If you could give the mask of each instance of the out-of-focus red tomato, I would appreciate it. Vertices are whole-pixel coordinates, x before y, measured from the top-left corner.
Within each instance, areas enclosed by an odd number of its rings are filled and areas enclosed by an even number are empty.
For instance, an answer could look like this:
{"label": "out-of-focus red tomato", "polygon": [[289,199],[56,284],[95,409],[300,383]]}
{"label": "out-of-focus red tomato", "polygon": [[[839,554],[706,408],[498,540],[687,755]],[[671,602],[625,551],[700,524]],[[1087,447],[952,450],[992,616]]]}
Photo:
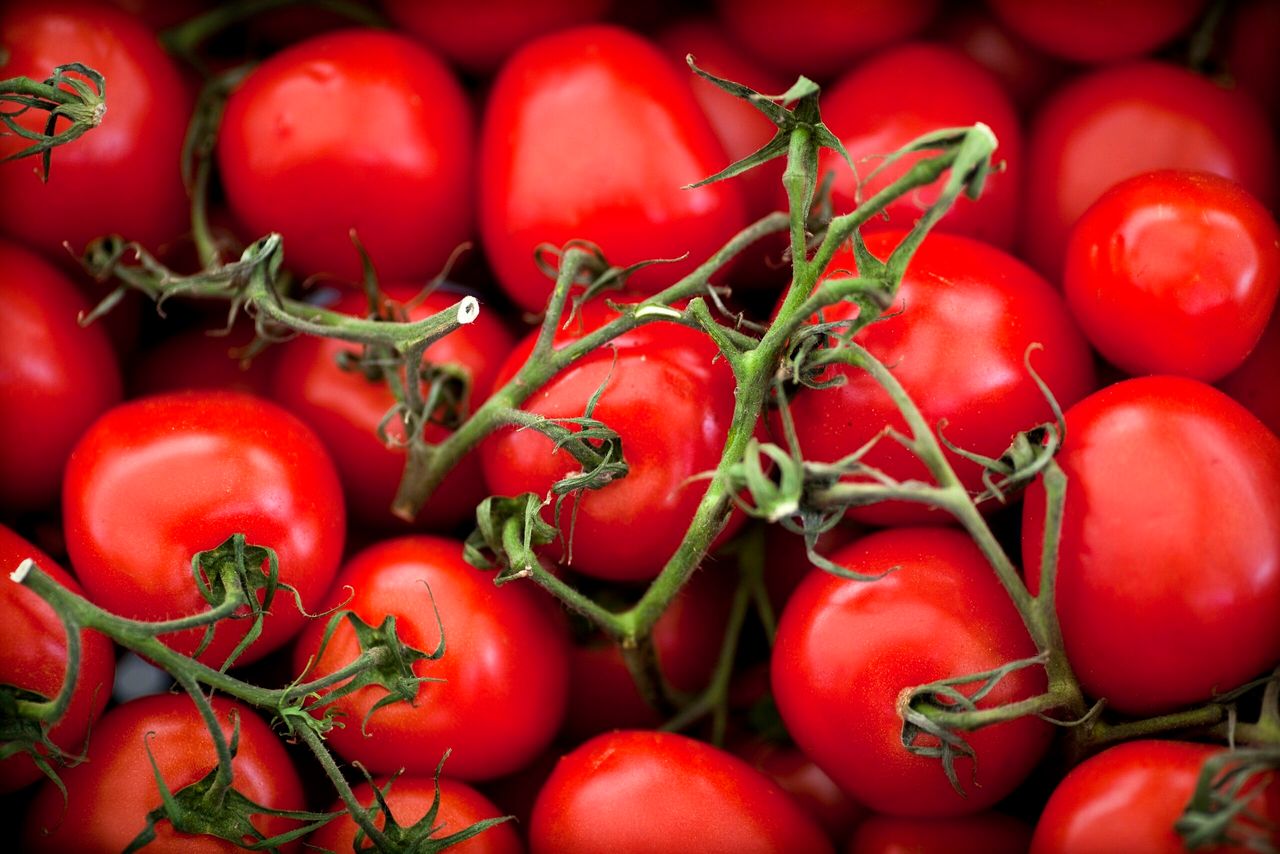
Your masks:
{"label": "out-of-focus red tomato", "polygon": [[1134,58],[1150,52],[1189,30],[1207,0],[1035,0],[987,0],[987,4],[1006,25],[1035,46],[1049,53],[1072,61],[1098,63]]}

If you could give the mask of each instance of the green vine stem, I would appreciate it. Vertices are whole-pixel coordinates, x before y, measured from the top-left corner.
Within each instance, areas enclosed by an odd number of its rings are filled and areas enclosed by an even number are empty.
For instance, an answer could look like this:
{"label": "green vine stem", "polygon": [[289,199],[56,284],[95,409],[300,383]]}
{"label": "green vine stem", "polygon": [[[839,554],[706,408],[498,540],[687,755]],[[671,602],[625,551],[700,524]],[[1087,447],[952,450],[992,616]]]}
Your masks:
{"label": "green vine stem", "polygon": [[[40,82],[24,77],[0,80],[0,119],[7,129],[7,134],[19,137],[27,142],[26,146],[0,159],[4,162],[38,154],[41,159],[41,181],[49,180],[52,149],[75,140],[102,123],[106,112],[105,79],[101,73],[81,63],[72,63],[55,67],[50,77]],[[48,113],[41,131],[30,130],[18,120],[31,110]],[[56,128],[60,119],[71,123],[61,131]]]}

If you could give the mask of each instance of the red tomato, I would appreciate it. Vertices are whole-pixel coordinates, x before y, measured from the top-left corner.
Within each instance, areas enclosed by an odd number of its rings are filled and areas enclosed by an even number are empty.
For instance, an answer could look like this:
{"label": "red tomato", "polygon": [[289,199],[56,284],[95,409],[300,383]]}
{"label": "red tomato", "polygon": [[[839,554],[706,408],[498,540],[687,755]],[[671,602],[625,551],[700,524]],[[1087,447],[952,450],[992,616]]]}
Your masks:
{"label": "red tomato", "polygon": [[1101,63],[1137,57],[1150,52],[1188,30],[1206,4],[1205,0],[1058,0],[988,0],[988,5],[1007,26],[1038,48],[1061,58],[1079,62]]}
{"label": "red tomato", "polygon": [[784,745],[757,739],[734,749],[734,753],[768,776],[794,799],[809,816],[820,825],[831,839],[837,843],[847,838],[853,827],[863,819],[865,810],[840,789],[834,781],[807,756],[793,745]]}
{"label": "red tomato", "polygon": [[861,54],[908,38],[925,28],[933,17],[939,4],[936,0],[792,0],[717,0],[722,26],[738,41],[780,72],[793,77],[801,74],[816,78],[829,77],[845,69]]}
{"label": "red tomato", "polygon": [[1032,828],[1019,819],[996,812],[985,812],[972,815],[939,819],[920,819],[875,815],[860,822],[844,850],[845,854],[1025,854],[1031,841]]}
{"label": "red tomato", "polygon": [[101,325],[80,328],[76,316],[90,307],[73,283],[37,256],[12,243],[0,240],[0,391],[0,507],[22,510],[45,508],[57,502],[65,463],[77,439],[95,418],[121,399],[121,382],[115,355]]}
{"label": "red tomato", "polygon": [[[332,455],[344,484],[349,511],[360,521],[380,527],[404,527],[389,511],[404,470],[405,453],[402,446],[390,447],[379,440],[376,428],[396,401],[382,377],[371,381],[359,370],[342,370],[337,361],[341,353],[360,354],[357,347],[337,340],[306,336],[285,344],[272,380],[274,398],[314,429]],[[489,396],[498,367],[514,344],[501,318],[491,311],[482,311],[478,319],[439,340],[425,351],[428,362],[459,367],[470,378],[470,396],[459,415],[466,416]],[[418,521],[434,529],[447,529],[474,517],[475,506],[488,495],[477,454],[466,455],[426,503]],[[455,304],[462,295],[437,289],[408,314],[411,319],[422,319]],[[364,294],[352,292],[331,308],[344,313],[363,316],[368,308]],[[413,298],[420,289],[406,284],[393,284],[383,288],[391,298],[403,302]],[[439,442],[449,435],[451,429],[434,423],[424,431],[428,441]],[[401,424],[387,427],[393,441],[405,440]]]}
{"label": "red tomato", "polygon": [[[1022,133],[1011,101],[991,74],[955,49],[933,44],[913,43],[891,49],[859,65],[830,88],[821,103],[824,122],[844,144],[858,170],[857,179],[837,152],[826,150],[820,155],[819,169],[837,173],[832,199],[838,214],[855,209],[857,184],[882,164],[880,159],[927,132],[985,122],[1000,142],[993,162],[1003,161],[1005,170],[991,174],[977,203],[962,197],[938,224],[940,230],[968,235],[1005,248],[1013,242],[1022,178]],[[888,205],[888,219],[873,218],[865,229],[907,229],[939,195],[935,187],[923,187]],[[900,177],[926,155],[910,154],[885,169],[861,187],[861,199],[866,199]]]}
{"label": "red tomato", "polygon": [[589,25],[533,41],[514,56],[499,75],[490,94],[481,141],[480,226],[487,257],[505,291],[521,309],[541,311],[553,285],[534,263],[534,251],[542,242],[559,246],[576,237],[599,244],[612,265],[626,265],[649,259],[689,256],[679,263],[656,265],[630,278],[629,286],[639,292],[653,293],[685,275],[746,224],[742,194],[735,182],[722,182],[691,191],[683,188],[722,169],[729,162],[683,78],[655,46],[624,29]]}
{"label": "red tomato", "polygon": [[[552,418],[581,417],[592,395],[606,382],[593,415],[621,435],[629,473],[599,490],[585,490],[578,498],[572,538],[572,569],[609,580],[639,581],[654,578],[677,547],[705,490],[705,481],[690,479],[716,468],[732,417],[735,387],[731,369],[705,334],[671,322],[653,322],[614,339],[611,348],[598,349],[560,372],[525,402],[524,410]],[[555,482],[582,467],[566,452],[553,452],[552,440],[535,431],[503,428],[479,446],[486,480],[495,495],[546,494]],[[512,377],[531,352],[536,333],[517,346],[499,372],[498,386]],[[600,325],[613,314],[597,305],[589,310],[584,326],[558,335],[562,343]],[[573,499],[566,499],[561,526],[567,538]]]}
{"label": "red tomato", "polygon": [[[854,799],[882,813],[916,816],[947,816],[982,811],[1010,793],[1033,769],[1051,739],[1049,725],[1030,717],[984,728],[965,735],[977,757],[975,786],[973,761],[958,757],[954,765],[968,797],[958,795],[946,778],[940,760],[913,755],[902,746],[899,704],[903,690],[938,680],[990,670],[1008,662],[1033,656],[1036,651],[1015,609],[979,550],[964,533],[944,528],[900,528],[872,534],[831,555],[835,563],[868,575],[898,569],[873,582],[850,581],[827,573],[813,572],[790,599],[778,627],[772,662],[772,682],[779,711],[795,742]],[[1044,672],[1031,667],[1014,672],[999,683],[979,706],[996,706],[1025,699],[1044,691]]]}
{"label": "red tomato", "polygon": [[[214,743],[198,710],[186,695],[151,695],[120,705],[104,716],[93,729],[88,761],[62,772],[67,791],[67,801],[52,783],[46,783],[39,791],[26,816],[22,832],[23,850],[31,852],[122,851],[145,827],[147,814],[162,803],[148,751],[171,793],[204,778],[218,763]],[[269,726],[248,707],[216,696],[212,701],[225,737],[230,740],[237,717],[240,729],[238,751],[233,761],[234,788],[251,800],[275,809],[300,810],[305,805],[301,782],[284,748]],[[156,824],[156,839],[144,849],[159,854],[209,854],[242,850],[237,845],[212,837],[177,833],[166,819]],[[296,826],[285,819],[258,817],[253,823],[266,837],[282,833]],[[298,851],[297,842],[281,850]]]}
{"label": "red tomato", "polygon": [[1036,106],[1066,73],[1066,64],[1044,54],[1013,33],[980,4],[952,4],[938,31],[943,40],[982,66],[998,79],[1005,91],[1020,110],[1029,110]]}
{"label": "red tomato", "polygon": [[[432,838],[446,837],[486,819],[499,817],[503,814],[489,799],[465,783],[442,777],[439,781],[439,805],[433,826],[439,829],[431,834]],[[432,777],[401,776],[396,778],[384,798],[397,824],[404,828],[413,825],[427,814],[436,798],[436,780]],[[506,822],[489,828],[471,839],[447,849],[458,854],[521,854],[524,848],[512,822]],[[307,844],[339,854],[361,850],[355,847],[358,826],[348,813],[338,817],[310,835]],[[373,788],[366,782],[352,788],[357,800],[366,806],[374,803]],[[385,814],[379,813],[374,822],[381,830],[385,825]],[[345,805],[339,800],[330,807],[331,812],[345,810]],[[387,777],[374,781],[380,790],[388,783]],[[363,846],[369,844],[367,839],[362,839]]]}
{"label": "red tomato", "polygon": [[1242,92],[1225,89],[1180,67],[1153,62],[1140,62],[1106,68],[1077,78],[1055,93],[1037,115],[1030,133],[1027,166],[1027,195],[1021,235],[1024,256],[1054,282],[1059,278],[1069,229],[1078,217],[1107,189],[1126,178],[1158,169],[1183,169],[1212,172],[1235,181],[1267,204],[1273,199],[1276,170],[1275,137],[1258,105]]}
{"label": "red tomato", "polygon": [[[1084,690],[1120,713],[1140,715],[1167,713],[1238,686],[1280,661],[1280,507],[1280,440],[1240,405],[1210,386],[1184,378],[1149,377],[1112,384],[1066,411],[1066,441],[1057,459],[1068,479],[1058,567],[1056,601],[1068,657]],[[1023,511],[1023,557],[1030,587],[1038,590],[1045,506],[1043,489],[1038,481],[1027,491]]]}
{"label": "red tomato", "polygon": [[1168,170],[1141,175],[1120,183],[1104,194],[1075,222],[1067,247],[1063,286],[1072,311],[1086,335],[1103,356],[1130,374],[1169,373],[1213,382],[1240,365],[1261,337],[1280,291],[1280,232],[1267,209],[1238,184],[1212,174]]}
{"label": "red tomato", "polygon": [[[775,614],[779,613],[794,591],[808,574],[815,569],[806,551],[803,537],[788,531],[780,525],[769,525],[765,528],[764,539],[765,583]],[[815,548],[818,554],[825,557],[865,533],[863,527],[845,520],[841,523],[820,535]]]}
{"label": "red tomato", "polygon": [[147,348],[136,355],[128,372],[129,397],[137,397],[193,389],[218,389],[248,393],[264,397],[269,397],[271,370],[278,358],[279,348],[271,347],[256,355],[246,364],[240,358],[242,349],[252,342],[255,334],[251,322],[239,322],[229,334],[223,335],[221,326],[203,326],[179,332]]}
{"label": "red tomato", "polygon": [[1261,339],[1242,365],[1218,384],[1220,388],[1245,406],[1275,433],[1280,434],[1280,386],[1275,381],[1276,365],[1280,365],[1280,310],[1274,312]]}
{"label": "red tomato", "polygon": [[[1071,771],[1053,793],[1039,819],[1031,845],[1032,854],[1075,854],[1087,851],[1124,851],[1139,854],[1181,854],[1188,849],[1173,827],[1189,801],[1204,762],[1223,750],[1214,746],[1171,741],[1143,740],[1117,745],[1089,759]],[[1241,827],[1250,827],[1256,838],[1266,838],[1256,820],[1270,820],[1273,833],[1280,816],[1280,785],[1273,774],[1254,787],[1246,811],[1257,817],[1252,821],[1242,816],[1238,821]],[[1242,846],[1213,846],[1210,850],[1224,854],[1242,854],[1260,849]]]}
{"label": "red tomato", "polygon": [[[892,370],[932,427],[946,419],[945,436],[961,448],[997,458],[1007,449],[1015,433],[1053,419],[1051,409],[1023,364],[1029,346],[1037,341],[1045,349],[1031,355],[1032,365],[1064,407],[1092,390],[1094,379],[1090,354],[1057,292],[1029,268],[995,248],[961,237],[935,233],[922,244],[905,273],[894,308],[859,334],[856,340]],[[870,376],[855,368],[839,368],[849,382],[836,388],[799,391],[790,405],[801,449],[807,458],[831,463],[855,451],[888,425],[908,429],[889,396]],[[945,523],[949,518],[922,505],[891,502],[851,510],[853,519],[878,524]],[[892,440],[883,440],[863,460],[900,480],[929,478],[922,462]],[[947,452],[958,476],[970,491],[981,491],[981,467]],[[872,252],[883,259],[901,235],[874,234],[867,241]],[[835,258],[831,269],[853,270],[855,264],[851,250]],[[849,316],[854,307],[846,303],[827,312],[828,321]]]}
{"label": "red tomato", "polygon": [[454,248],[470,235],[472,121],[470,103],[449,70],[437,57],[404,36],[372,30],[349,30],[313,38],[278,53],[257,67],[229,99],[221,126],[217,155],[230,209],[254,234],[282,233],[287,264],[306,274],[329,273],[357,281],[361,275],[360,259],[348,235],[354,229],[384,280],[407,280],[437,274]]}
{"label": "red tomato", "polygon": [[[345,727],[331,731],[328,741],[343,758],[357,760],[373,773],[391,773],[403,768],[411,774],[432,774],[446,749],[454,750],[447,765],[450,774],[464,780],[488,779],[515,771],[535,758],[550,742],[563,718],[568,674],[565,630],[536,599],[541,593],[516,584],[500,588],[462,559],[462,543],[442,538],[421,536],[388,540],[363,550],[346,565],[336,582],[326,607],[343,606],[374,626],[394,614],[401,639],[425,653],[433,651],[441,639],[431,601],[438,608],[447,648],[442,659],[415,664],[414,673],[445,681],[421,683],[414,707],[403,703],[383,707],[370,716],[363,736],[361,722],[386,692],[377,686],[365,687],[337,701],[336,708],[346,715]],[[307,677],[316,679],[340,668],[359,655],[354,631],[344,621]],[[316,621],[306,629],[293,653],[299,671],[317,651],[326,626]]]}
{"label": "red tomato", "polygon": [[[66,674],[66,635],[64,625],[52,608],[36,594],[20,584],[0,580],[0,619],[6,629],[0,634],[4,649],[0,655],[0,684],[9,684],[53,699],[61,690]],[[81,631],[81,657],[76,686],[66,713],[50,730],[50,737],[69,757],[81,754],[85,736],[104,708],[111,693],[115,667],[114,648],[110,640],[97,632]],[[42,569],[62,585],[78,593],[82,592],[78,583],[46,554],[7,527],[0,525],[0,570],[11,573],[25,558],[33,558]],[[27,755],[21,754],[0,761],[0,793],[14,791],[42,777],[42,773]]]}
{"label": "red tomato", "polygon": [[[333,577],[342,552],[345,520],[340,484],[326,452],[311,431],[281,408],[255,397],[227,392],[207,391],[152,397],[118,406],[99,419],[81,439],[68,462],[63,495],[64,522],[70,559],[91,601],[117,614],[155,621],[200,612],[208,607],[193,581],[191,561],[195,552],[216,548],[235,533],[243,533],[248,544],[274,548],[279,558],[279,580],[296,588],[307,610],[314,610]],[[279,590],[260,636],[237,661],[247,663],[284,644],[305,622],[291,594]],[[202,661],[219,665],[249,630],[247,619],[221,624]],[[204,630],[193,630],[162,637],[167,644],[189,655],[197,648]]]}
{"label": "red tomato", "polygon": [[[41,181],[38,157],[0,163],[0,230],[51,256],[63,256],[65,240],[76,253],[95,237],[115,233],[154,247],[187,231],[187,199],[180,175],[180,156],[192,100],[178,72],[149,29],[128,14],[101,4],[62,2],[29,2],[7,5],[0,15],[0,55],[8,56],[2,72],[4,77],[23,75],[42,81],[50,76],[56,66],[79,61],[102,73],[107,83],[107,109],[101,124],[80,138],[54,150],[48,184]],[[14,135],[0,136],[0,157],[23,149],[29,142]],[[20,121],[25,128],[42,131],[47,113],[30,111]]]}
{"label": "red tomato", "polygon": [[1226,30],[1224,63],[1226,71],[1234,82],[1251,93],[1275,116],[1280,109],[1280,56],[1273,47],[1280,35],[1280,5],[1271,0],[1245,0],[1227,10],[1230,17]]}
{"label": "red tomato", "polygon": [[477,0],[465,4],[449,0],[383,0],[383,9],[399,28],[437,51],[451,62],[471,72],[481,74],[492,72],[514,51],[529,40],[602,17],[612,4],[610,0]]}
{"label": "red tomato", "polygon": [[615,851],[622,852],[697,851],[709,854],[745,854],[749,852],[830,852],[832,847],[816,824],[777,786],[745,762],[710,745],[671,733],[619,730],[588,741],[563,758],[538,795],[530,825],[530,849],[535,854]]}

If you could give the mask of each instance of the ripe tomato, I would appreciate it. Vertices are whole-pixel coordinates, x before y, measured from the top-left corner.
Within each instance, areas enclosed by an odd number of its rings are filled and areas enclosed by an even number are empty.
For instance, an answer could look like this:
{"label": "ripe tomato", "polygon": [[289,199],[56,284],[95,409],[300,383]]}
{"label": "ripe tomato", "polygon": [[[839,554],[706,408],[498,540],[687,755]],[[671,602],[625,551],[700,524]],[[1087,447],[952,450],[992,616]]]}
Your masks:
{"label": "ripe tomato", "polygon": [[822,831],[780,788],[742,760],[702,742],[671,733],[640,731],[616,731],[590,740],[562,758],[537,798],[530,824],[530,846],[532,854],[616,851],[625,852],[691,850],[719,854],[746,852],[828,852],[832,850]]}
{"label": "ripe tomato", "polygon": [[[1280,661],[1280,506],[1280,439],[1228,396],[1195,380],[1150,376],[1114,384],[1084,399],[1066,413],[1066,441],[1057,459],[1068,479],[1058,565],[1056,603],[1068,656],[1083,688],[1122,714],[1161,714],[1235,688]],[[1040,482],[1028,489],[1023,506],[1023,559],[1031,589],[1038,589],[1045,506]]]}
{"label": "ripe tomato", "polygon": [[1103,356],[1130,374],[1169,373],[1213,382],[1240,365],[1262,335],[1280,291],[1280,232],[1267,209],[1239,185],[1213,174],[1167,170],[1139,175],[1108,190],[1075,222],[1067,247],[1063,286],[1073,313],[1086,335]]}
{"label": "ripe tomato", "polygon": [[[462,559],[462,543],[438,537],[417,536],[384,541],[361,551],[344,567],[326,607],[342,605],[375,627],[389,615],[395,616],[400,637],[412,647],[431,653],[441,640],[432,604],[438,609],[447,647],[443,659],[416,663],[414,673],[443,681],[421,683],[414,707],[401,703],[382,707],[370,717],[362,735],[362,723],[371,708],[387,693],[377,686],[365,687],[338,700],[335,707],[345,715],[345,727],[331,731],[329,741],[344,758],[359,761],[373,773],[391,773],[403,768],[411,774],[432,774],[446,749],[454,750],[447,765],[450,775],[466,780],[488,779],[518,770],[541,752],[555,735],[564,714],[568,674],[565,630],[536,597],[543,594],[517,584],[500,588]],[[307,676],[319,678],[349,663],[359,654],[355,632],[344,621]],[[300,671],[317,652],[326,625],[315,621],[305,631],[294,650],[294,664]]]}
{"label": "ripe tomato", "polygon": [[770,778],[793,798],[809,816],[821,826],[831,840],[837,843],[847,839],[852,828],[866,817],[866,810],[846,794],[814,761],[793,745],[785,745],[760,739],[754,739],[734,748],[733,752]]}
{"label": "ripe tomato", "polygon": [[57,503],[65,463],[75,442],[94,419],[121,399],[121,380],[113,350],[101,325],[80,328],[76,316],[90,307],[73,283],[42,259],[15,244],[0,239],[0,357],[0,507],[21,510],[41,509]]}
{"label": "ripe tomato", "polygon": [[[159,620],[200,612],[208,607],[193,581],[191,559],[196,552],[216,548],[235,533],[243,533],[248,544],[274,548],[279,558],[279,580],[296,588],[307,610],[314,610],[333,577],[342,552],[345,520],[341,490],[334,468],[318,439],[302,423],[274,404],[246,395],[214,391],[196,391],[142,399],[113,408],[91,427],[71,454],[65,477],[63,510],[69,557],[91,601],[113,612],[138,619]],[[259,637],[238,661],[247,664],[281,645],[299,630],[305,620],[290,594],[279,590]],[[248,620],[221,624],[202,661],[219,665],[248,632]],[[190,630],[161,638],[174,648],[190,655],[200,643],[204,630]]]}
{"label": "ripe tomato", "polygon": [[1038,48],[1061,58],[1078,62],[1102,63],[1137,57],[1150,52],[1188,30],[1206,4],[1206,0],[1128,0],[1116,3],[1104,0],[988,0],[988,4],[1006,25]]}
{"label": "ripe tomato", "polygon": [[[1074,854],[1085,851],[1126,851],[1144,854],[1180,854],[1188,849],[1173,827],[1188,803],[1204,763],[1223,748],[1202,744],[1157,740],[1140,740],[1114,746],[1074,768],[1053,792],[1037,824],[1031,846],[1031,854]],[[1246,811],[1256,817],[1251,820],[1243,815],[1237,820],[1258,836],[1262,833],[1258,820],[1272,822],[1272,833],[1280,816],[1280,784],[1273,775],[1254,787]],[[1244,854],[1259,848],[1242,846],[1213,846],[1210,850],[1224,854]]]}
{"label": "ripe tomato", "polygon": [[[465,783],[443,777],[439,781],[439,805],[433,826],[439,828],[430,836],[440,838],[454,834],[480,821],[501,816],[502,812],[489,799]],[[436,780],[432,777],[402,775],[396,778],[384,798],[397,824],[403,827],[409,827],[425,816],[433,804],[436,794]],[[522,854],[524,848],[512,822],[506,822],[489,828],[478,835],[447,849],[458,854]],[[355,847],[358,826],[348,813],[338,817],[310,835],[307,844],[339,854],[360,850]],[[373,788],[368,782],[352,787],[356,798],[363,805],[374,804]],[[385,814],[379,813],[374,821],[381,830],[385,825]],[[345,810],[345,805],[340,800],[331,806],[330,812]],[[388,783],[387,777],[374,781],[380,790]]]}
{"label": "ripe tomato", "polygon": [[958,854],[1025,854],[1031,841],[1032,828],[1019,819],[996,812],[984,812],[972,815],[938,819],[924,819],[877,815],[860,822],[844,850],[844,854]]}
{"label": "ripe tomato", "polygon": [[[555,419],[581,416],[593,394],[605,384],[593,415],[621,435],[628,475],[598,490],[585,490],[578,498],[572,537],[572,569],[609,580],[639,581],[654,578],[679,544],[705,488],[705,482],[690,479],[716,468],[732,416],[735,388],[731,369],[705,334],[674,323],[658,321],[615,338],[610,348],[595,350],[558,374],[526,400],[524,410]],[[552,440],[531,429],[502,428],[479,446],[486,481],[495,495],[547,494],[554,483],[582,467],[568,452],[553,452]],[[559,344],[602,325],[613,313],[598,303],[586,310],[583,325],[559,333]],[[513,376],[533,349],[536,333],[517,346],[501,369],[498,386]],[[568,539],[572,497],[562,511],[561,529]]]}
{"label": "ripe tomato", "polygon": [[1108,188],[1131,176],[1159,169],[1182,169],[1212,172],[1237,182],[1266,204],[1273,200],[1276,171],[1275,138],[1261,109],[1246,93],[1222,88],[1184,69],[1156,62],[1138,62],[1105,68],[1077,78],[1056,92],[1035,117],[1029,139],[1027,167],[1027,193],[1021,238],[1023,255],[1052,281],[1058,280],[1069,229],[1080,215]]}
{"label": "ripe tomato", "polygon": [[[394,404],[394,396],[382,378],[370,379],[359,370],[344,370],[337,365],[340,354],[360,355],[358,347],[339,341],[305,335],[283,346],[272,380],[274,398],[315,430],[334,459],[344,486],[350,513],[360,521],[383,528],[404,525],[388,512],[404,470],[405,453],[401,445],[389,446],[378,439],[377,426]],[[431,363],[461,369],[470,384],[468,399],[460,402],[458,417],[465,417],[489,396],[499,365],[512,348],[513,340],[499,316],[486,310],[476,319],[427,348],[426,359]],[[464,457],[427,502],[418,520],[432,529],[448,529],[474,516],[475,507],[487,494],[477,454]],[[421,319],[451,306],[461,298],[460,294],[436,290],[409,312],[410,319]],[[351,292],[332,307],[335,311],[362,316],[367,312],[367,300],[362,293]],[[400,303],[412,299],[420,289],[406,284],[385,285],[384,293]],[[433,423],[424,431],[428,441],[440,442],[452,431],[448,427]],[[404,442],[403,426],[396,420],[387,428],[391,440]]]}
{"label": "ripe tomato", "polygon": [[354,229],[385,280],[410,280],[435,274],[470,232],[472,116],[466,96],[448,68],[431,53],[404,36],[372,30],[347,30],[310,39],[277,53],[255,69],[229,98],[219,134],[217,156],[231,211],[257,236],[274,230],[283,234],[286,263],[305,274],[328,273],[358,281],[362,267],[348,234]]}
{"label": "ripe tomato", "polygon": [[1220,382],[1219,387],[1245,406],[1275,433],[1280,435],[1280,388],[1275,381],[1275,366],[1280,363],[1280,310],[1276,310],[1257,345],[1240,367]]}
{"label": "ripe tomato", "polygon": [[1066,74],[1066,65],[1036,49],[1006,27],[981,4],[952,4],[941,24],[939,34],[945,43],[959,50],[995,76],[1019,110],[1028,111],[1035,107]]}
{"label": "ripe tomato", "polygon": [[[38,157],[0,163],[0,230],[50,256],[63,257],[65,240],[76,253],[95,237],[117,233],[153,248],[187,231],[187,198],[180,176],[180,157],[192,100],[178,72],[149,29],[134,17],[104,4],[81,2],[27,2],[6,5],[0,13],[0,56],[8,56],[0,74],[7,78],[22,75],[43,81],[58,66],[79,61],[102,73],[107,82],[107,108],[101,124],[80,138],[54,150],[48,183],[41,182]],[[0,136],[0,157],[23,149],[29,142],[14,135]],[[19,120],[25,128],[42,131],[48,114],[30,111]]]}
{"label": "ripe tomato", "polygon": [[152,345],[135,355],[127,375],[127,384],[130,398],[199,388],[229,390],[269,397],[271,372],[281,348],[271,347],[256,355],[246,364],[239,358],[241,350],[253,341],[255,334],[251,322],[239,322],[227,335],[221,334],[222,326],[193,328],[181,331]]}
{"label": "ripe tomato", "polygon": [[[52,608],[36,594],[21,584],[0,582],[0,618],[5,628],[0,635],[0,683],[35,692],[51,699],[59,693],[66,677],[66,635],[64,625]],[[115,667],[114,649],[110,640],[97,632],[81,631],[81,657],[75,689],[65,715],[50,729],[49,736],[69,757],[81,753],[84,738],[104,708],[111,693]],[[7,527],[0,525],[0,569],[11,573],[25,558],[33,558],[44,571],[65,587],[80,593],[80,584],[46,554]],[[28,756],[19,754],[0,761],[0,794],[13,791],[41,778],[42,773]]]}
{"label": "ripe tomato", "polygon": [[[864,329],[856,340],[892,370],[932,427],[946,420],[945,436],[959,447],[997,458],[1007,449],[1015,433],[1054,418],[1051,410],[1023,363],[1029,346],[1037,342],[1045,348],[1031,357],[1032,365],[1064,407],[1091,391],[1094,381],[1090,352],[1056,291],[1021,262],[995,248],[958,236],[934,234],[924,241],[903,277],[897,301],[886,317]],[[854,452],[889,424],[904,432],[907,426],[886,392],[868,375],[855,368],[838,368],[849,380],[842,386],[821,390],[801,389],[790,404],[801,449],[807,459],[832,462]],[[945,523],[949,518],[924,506],[890,502],[850,510],[853,519],[878,524]],[[929,478],[922,462],[892,440],[883,440],[862,459],[900,480]],[[953,467],[967,489],[981,491],[981,467],[948,452]],[[876,257],[886,257],[901,235],[872,234],[867,245]],[[837,255],[831,269],[855,269],[851,250]],[[831,308],[826,319],[839,319],[856,310],[850,303]]]}
{"label": "ripe tomato", "polygon": [[[102,718],[94,728],[87,761],[62,773],[68,799],[50,782],[42,786],[27,814],[22,832],[23,850],[31,852],[122,851],[146,827],[146,815],[162,803],[148,751],[171,793],[203,778],[218,764],[214,743],[198,710],[188,696],[151,695],[117,706]],[[234,788],[255,802],[277,809],[301,810],[305,803],[300,779],[280,741],[265,722],[246,706],[217,696],[212,701],[226,739],[231,739],[236,718],[240,729],[238,752],[233,760]],[[144,849],[159,854],[209,854],[241,850],[237,845],[212,837],[176,833],[167,819],[156,824],[156,839]],[[289,831],[295,824],[280,818],[256,817],[253,824],[267,837]],[[299,850],[297,842],[281,847],[287,851]]]}
{"label": "ripe tomato", "polygon": [[[939,760],[910,754],[901,743],[903,721],[897,707],[907,689],[937,680],[986,671],[1036,653],[1017,613],[980,551],[964,533],[944,528],[898,528],[872,534],[832,554],[833,562],[868,575],[897,569],[874,582],[856,582],[821,572],[811,573],[788,602],[779,623],[772,660],[772,683],[780,715],[797,744],[854,799],[877,811],[898,815],[943,816],[983,811],[1011,792],[1032,770],[1049,743],[1050,727],[1036,718],[1024,718],[971,732],[965,736],[976,754],[976,786],[973,782],[974,762],[962,756],[955,761],[956,772],[966,789],[967,799],[951,788]],[[979,706],[996,706],[1028,698],[1044,690],[1044,672],[1031,667],[1010,673]]]}
{"label": "ripe tomato", "polygon": [[[1022,133],[1014,107],[996,79],[982,67],[952,48],[934,44],[910,43],[884,52],[863,63],[833,85],[822,100],[822,119],[841,140],[858,169],[857,179],[837,152],[824,149],[819,160],[819,170],[836,172],[832,198],[838,214],[855,209],[857,183],[881,165],[880,159],[924,134],[944,128],[964,126],[980,121],[988,124],[1000,142],[993,161],[1004,161],[1005,171],[991,174],[977,203],[962,197],[938,224],[940,230],[971,236],[1004,248],[1013,242],[1022,178]],[[865,229],[907,229],[939,195],[936,188],[926,186],[889,204],[886,219],[873,218]],[[924,154],[910,154],[862,185],[860,198],[866,199],[906,173]]]}
{"label": "ripe tomato", "polygon": [[654,293],[690,271],[746,224],[740,188],[731,180],[692,190],[682,188],[720,170],[729,162],[684,80],[656,47],[638,35],[610,26],[587,26],[551,35],[530,43],[512,57],[498,77],[489,98],[481,141],[480,226],[487,257],[504,290],[521,309],[541,311],[553,285],[534,263],[534,251],[542,242],[559,246],[576,237],[598,243],[611,263],[621,266],[656,258],[688,257],[678,263],[652,266],[630,278],[629,286],[639,292]]}

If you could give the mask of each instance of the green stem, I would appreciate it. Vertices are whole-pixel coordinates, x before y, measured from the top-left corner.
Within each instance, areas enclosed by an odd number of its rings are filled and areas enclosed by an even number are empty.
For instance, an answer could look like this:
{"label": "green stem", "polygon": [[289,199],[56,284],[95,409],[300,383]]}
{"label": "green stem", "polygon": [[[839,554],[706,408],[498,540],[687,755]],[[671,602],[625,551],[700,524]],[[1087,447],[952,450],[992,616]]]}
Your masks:
{"label": "green stem", "polygon": [[388,839],[376,826],[365,807],[360,804],[353,791],[321,737],[308,726],[296,727],[297,735],[311,750],[334,786],[352,818],[360,827],[378,851],[390,851],[395,850]]}

